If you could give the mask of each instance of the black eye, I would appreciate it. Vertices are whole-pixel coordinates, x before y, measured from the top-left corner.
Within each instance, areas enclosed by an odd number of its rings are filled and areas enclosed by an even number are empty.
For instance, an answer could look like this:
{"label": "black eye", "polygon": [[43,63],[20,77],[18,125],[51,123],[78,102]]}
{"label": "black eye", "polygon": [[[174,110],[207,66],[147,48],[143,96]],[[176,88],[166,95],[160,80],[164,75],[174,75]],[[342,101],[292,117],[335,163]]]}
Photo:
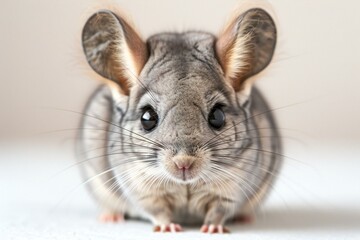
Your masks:
{"label": "black eye", "polygon": [[154,129],[157,125],[158,121],[158,116],[156,112],[151,108],[150,107],[145,109],[141,117],[141,123],[143,127],[146,131],[150,131]]}
{"label": "black eye", "polygon": [[217,130],[221,129],[224,126],[225,122],[225,115],[220,106],[215,106],[211,111],[209,114],[208,121],[211,127]]}

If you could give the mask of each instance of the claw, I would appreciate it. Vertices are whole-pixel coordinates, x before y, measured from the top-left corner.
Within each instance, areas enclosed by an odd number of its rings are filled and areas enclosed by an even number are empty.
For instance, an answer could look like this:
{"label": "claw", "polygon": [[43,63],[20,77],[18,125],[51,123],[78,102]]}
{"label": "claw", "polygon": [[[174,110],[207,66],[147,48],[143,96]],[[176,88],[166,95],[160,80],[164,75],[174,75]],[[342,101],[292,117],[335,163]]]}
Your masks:
{"label": "claw", "polygon": [[222,234],[224,233],[228,233],[230,232],[227,228],[222,225],[217,225],[211,224],[209,225],[203,225],[200,230],[201,232],[206,233],[218,233]]}
{"label": "claw", "polygon": [[178,232],[182,231],[182,227],[178,224],[172,223],[168,224],[163,224],[159,226],[160,225],[155,226],[153,230],[155,231],[153,232]]}

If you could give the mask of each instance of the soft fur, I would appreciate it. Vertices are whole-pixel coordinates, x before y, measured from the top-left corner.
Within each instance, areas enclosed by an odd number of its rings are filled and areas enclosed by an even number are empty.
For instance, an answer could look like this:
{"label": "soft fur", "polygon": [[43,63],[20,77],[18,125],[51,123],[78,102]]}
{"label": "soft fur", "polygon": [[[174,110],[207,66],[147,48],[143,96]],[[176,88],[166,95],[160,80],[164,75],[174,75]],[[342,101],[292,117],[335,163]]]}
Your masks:
{"label": "soft fur", "polygon": [[[280,140],[270,109],[257,89],[249,86],[248,79],[265,68],[273,57],[276,40],[276,29],[271,17],[262,9],[254,8],[237,15],[219,37],[203,32],[163,33],[152,36],[145,43],[124,19],[109,11],[101,11],[90,17],[83,30],[83,44],[86,57],[93,69],[104,77],[115,82],[118,87],[107,85],[101,86],[89,100],[82,123],[80,138],[81,165],[93,194],[106,213],[119,214],[148,219],[165,231],[172,222],[181,223],[203,222],[205,228],[212,227],[210,231],[221,231],[225,221],[243,215],[252,213],[271,187],[281,165]],[[159,124],[151,133],[143,130],[140,120],[143,109],[150,105],[159,115]],[[211,128],[208,123],[208,114],[215,105],[221,105],[226,117],[225,127],[219,131]],[[178,162],[192,165],[190,169],[183,171],[177,167]],[[171,230],[178,230],[173,224]]]}

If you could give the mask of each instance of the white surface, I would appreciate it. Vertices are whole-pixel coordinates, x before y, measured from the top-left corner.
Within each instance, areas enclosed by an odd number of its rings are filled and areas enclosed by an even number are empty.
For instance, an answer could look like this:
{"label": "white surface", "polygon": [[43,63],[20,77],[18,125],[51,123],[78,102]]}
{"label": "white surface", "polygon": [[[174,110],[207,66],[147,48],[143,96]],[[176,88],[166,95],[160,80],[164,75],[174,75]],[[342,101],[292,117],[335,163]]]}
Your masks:
{"label": "white surface", "polygon": [[[0,239],[118,239],[264,239],[360,239],[360,176],[359,172],[360,166],[358,146],[342,143],[336,143],[323,146],[302,147],[297,144],[289,148],[285,154],[295,159],[287,159],[283,172],[270,197],[258,215],[255,223],[248,225],[229,225],[232,234],[220,236],[216,235],[210,236],[200,233],[197,227],[186,227],[185,232],[176,234],[153,233],[151,224],[145,222],[131,221],[121,224],[107,224],[99,223],[96,219],[97,209],[81,183],[77,167],[66,168],[74,164],[70,153],[66,153],[66,147],[57,149],[46,147],[27,147],[3,148],[0,152]],[[37,153],[40,148],[42,153]]]}

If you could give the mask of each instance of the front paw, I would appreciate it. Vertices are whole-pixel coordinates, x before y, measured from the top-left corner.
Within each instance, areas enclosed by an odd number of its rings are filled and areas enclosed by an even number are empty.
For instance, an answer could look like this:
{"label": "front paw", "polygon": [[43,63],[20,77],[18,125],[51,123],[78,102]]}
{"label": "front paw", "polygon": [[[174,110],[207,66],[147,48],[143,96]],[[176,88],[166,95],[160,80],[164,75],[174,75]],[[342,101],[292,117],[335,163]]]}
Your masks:
{"label": "front paw", "polygon": [[182,231],[182,227],[178,224],[172,223],[168,224],[163,224],[154,226],[154,232],[180,232]]}
{"label": "front paw", "polygon": [[227,228],[222,225],[216,225],[212,224],[208,225],[204,224],[201,228],[200,231],[204,233],[219,233],[221,234],[226,233],[230,233],[230,232]]}

